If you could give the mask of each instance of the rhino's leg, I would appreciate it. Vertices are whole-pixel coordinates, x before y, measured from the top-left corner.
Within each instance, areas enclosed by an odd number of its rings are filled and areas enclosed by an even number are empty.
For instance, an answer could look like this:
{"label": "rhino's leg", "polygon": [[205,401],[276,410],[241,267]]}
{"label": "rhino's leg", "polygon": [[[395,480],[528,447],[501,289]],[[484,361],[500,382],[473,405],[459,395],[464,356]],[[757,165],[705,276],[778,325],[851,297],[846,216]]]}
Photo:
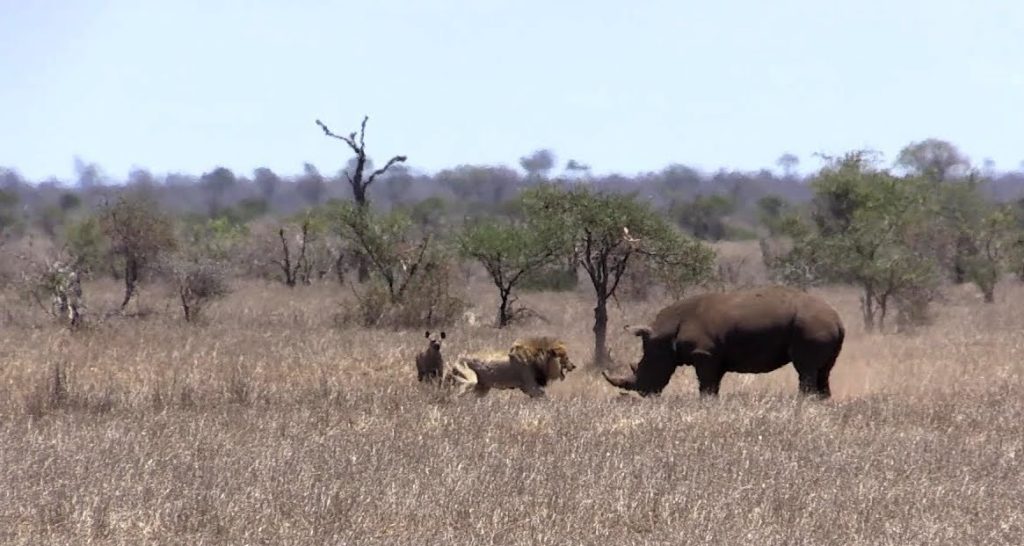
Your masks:
{"label": "rhino's leg", "polygon": [[828,383],[829,374],[835,359],[834,350],[825,344],[815,343],[803,343],[793,347],[791,354],[792,360],[798,374],[799,386],[799,393],[806,395],[815,395],[821,398],[828,398],[830,394]]}
{"label": "rhino's leg", "polygon": [[827,399],[831,397],[829,379],[831,370],[835,364],[834,359],[825,366],[818,370],[816,381],[816,394],[823,399]]}
{"label": "rhino's leg", "polygon": [[718,395],[721,382],[725,372],[724,368],[718,360],[710,355],[698,355],[694,354],[694,365],[699,385],[699,392],[701,397],[714,396]]}
{"label": "rhino's leg", "polygon": [[818,389],[817,383],[818,379],[817,370],[801,371],[798,368],[799,393],[808,395],[817,393]]}
{"label": "rhino's leg", "polygon": [[819,370],[817,380],[817,393],[821,398],[826,399],[831,397],[829,381],[829,377],[831,369],[831,366]]}

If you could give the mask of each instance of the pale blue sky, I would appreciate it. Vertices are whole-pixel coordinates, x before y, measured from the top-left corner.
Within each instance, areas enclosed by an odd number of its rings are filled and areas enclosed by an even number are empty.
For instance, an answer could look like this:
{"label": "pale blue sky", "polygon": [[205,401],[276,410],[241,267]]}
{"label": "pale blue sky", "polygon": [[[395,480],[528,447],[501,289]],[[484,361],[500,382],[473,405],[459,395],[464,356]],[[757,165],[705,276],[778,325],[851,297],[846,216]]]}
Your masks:
{"label": "pale blue sky", "polygon": [[620,1],[454,0],[277,1],[0,0],[0,163],[34,179],[73,176],[73,156],[100,164],[109,175],[122,179],[132,166],[199,174],[221,164],[244,174],[261,165],[286,174],[300,172],[304,160],[334,174],[350,155],[340,142],[324,137],[313,120],[320,117],[336,132],[350,132],[368,114],[367,148],[379,162],[398,152],[409,155],[409,165],[429,172],[463,163],[517,165],[518,158],[541,146],[553,148],[561,164],[570,157],[591,165],[595,173],[650,171],[677,162],[708,170],[772,168],[782,152],[796,153],[803,161],[802,172],[819,165],[812,152],[836,154],[862,146],[880,150],[889,161],[908,142],[935,136],[953,141],[977,163],[990,156],[1000,169],[1016,169],[1024,157],[1024,0],[865,0],[834,2],[815,0]]}

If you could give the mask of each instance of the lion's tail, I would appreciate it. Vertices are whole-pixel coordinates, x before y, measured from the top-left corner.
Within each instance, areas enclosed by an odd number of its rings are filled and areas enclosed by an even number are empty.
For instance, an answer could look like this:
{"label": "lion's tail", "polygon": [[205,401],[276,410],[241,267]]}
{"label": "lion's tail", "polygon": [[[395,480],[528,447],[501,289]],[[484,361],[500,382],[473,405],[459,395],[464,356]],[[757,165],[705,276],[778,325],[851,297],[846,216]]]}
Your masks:
{"label": "lion's tail", "polygon": [[467,358],[458,358],[450,366],[446,366],[443,381],[445,385],[457,387],[462,392],[478,383],[478,376],[468,364]]}

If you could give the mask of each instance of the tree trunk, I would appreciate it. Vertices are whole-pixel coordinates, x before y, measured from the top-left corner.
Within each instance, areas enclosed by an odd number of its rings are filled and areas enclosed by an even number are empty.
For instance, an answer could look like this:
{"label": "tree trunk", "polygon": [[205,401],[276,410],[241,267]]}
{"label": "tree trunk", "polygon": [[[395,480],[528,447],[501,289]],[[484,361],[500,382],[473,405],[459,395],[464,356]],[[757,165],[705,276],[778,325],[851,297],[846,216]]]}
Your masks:
{"label": "tree trunk", "polygon": [[368,261],[366,257],[363,253],[357,253],[356,257],[358,265],[357,272],[357,278],[359,283],[366,283],[369,277],[369,272]]}
{"label": "tree trunk", "polygon": [[597,304],[594,310],[594,316],[595,320],[593,330],[595,338],[594,353],[593,361],[595,366],[600,367],[604,367],[610,360],[606,345],[608,317],[607,310],[607,296],[599,296],[597,300]]}
{"label": "tree trunk", "polygon": [[279,235],[282,246],[282,258],[281,267],[285,277],[284,281],[287,287],[295,287],[295,280],[291,262],[289,249],[283,227],[279,229]]}
{"label": "tree trunk", "polygon": [[186,322],[191,322],[192,318],[191,309],[186,296],[183,292],[180,296],[182,307],[184,314]]}
{"label": "tree trunk", "polygon": [[878,313],[877,328],[879,332],[884,332],[884,326],[887,313],[888,297],[887,295],[884,295],[879,298],[878,303]]}
{"label": "tree trunk", "polygon": [[866,332],[870,333],[875,330],[874,296],[874,290],[870,287],[864,287],[864,293],[861,298],[861,303],[864,325]]}
{"label": "tree trunk", "polygon": [[338,282],[344,286],[345,273],[344,272],[344,257],[345,255],[343,251],[339,250],[338,255],[335,261],[334,267]]}
{"label": "tree trunk", "polygon": [[499,290],[500,302],[498,313],[498,328],[505,328],[511,321],[510,296],[510,291],[502,289]]}
{"label": "tree trunk", "polygon": [[[360,181],[361,177],[362,161],[360,160],[357,172],[357,179],[352,184],[354,201],[361,212],[368,213],[369,205],[366,195],[366,189]],[[369,277],[369,267],[368,260],[363,252],[355,252],[355,258],[357,265],[357,279],[360,284],[365,283]]]}
{"label": "tree trunk", "polygon": [[121,305],[122,312],[124,310],[134,295],[138,276],[138,266],[133,259],[126,257],[124,274],[125,290],[125,295]]}

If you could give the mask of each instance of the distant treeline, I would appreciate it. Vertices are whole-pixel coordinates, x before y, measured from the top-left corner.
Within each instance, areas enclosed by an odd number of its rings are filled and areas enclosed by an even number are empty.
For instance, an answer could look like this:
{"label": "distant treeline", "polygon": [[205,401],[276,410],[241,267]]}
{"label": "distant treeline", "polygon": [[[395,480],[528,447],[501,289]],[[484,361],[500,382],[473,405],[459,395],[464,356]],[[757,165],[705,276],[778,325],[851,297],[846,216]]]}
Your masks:
{"label": "distant treeline", "polygon": [[[763,169],[754,173],[723,169],[708,173],[680,164],[629,176],[616,174],[600,176],[591,175],[588,167],[570,158],[560,171],[550,150],[542,149],[519,159],[520,170],[504,165],[459,165],[428,175],[401,164],[395,165],[369,187],[369,200],[376,209],[425,207],[436,213],[456,215],[498,213],[524,189],[544,180],[561,179],[584,180],[592,189],[631,194],[670,216],[678,225],[704,239],[742,237],[760,224],[765,210],[781,203],[806,204],[813,195],[807,177],[794,173],[800,159],[785,153],[777,162],[779,172]],[[101,166],[76,160],[76,180],[27,180],[12,168],[0,167],[0,230],[7,235],[33,227],[50,233],[72,209],[93,210],[124,189],[143,189],[163,209],[175,215],[213,217],[238,214],[245,221],[266,215],[285,216],[335,200],[351,200],[352,188],[344,173],[353,169],[352,162],[328,175],[306,162],[300,174],[283,175],[264,167],[245,174],[219,166],[200,174],[172,173],[159,176],[145,169],[132,170],[124,180],[104,175]],[[1001,203],[1024,196],[1024,172],[993,172],[988,164],[978,169],[950,143],[931,139],[907,145],[895,164],[920,171],[936,165],[945,173],[977,172],[986,178],[982,191],[990,199]]]}

